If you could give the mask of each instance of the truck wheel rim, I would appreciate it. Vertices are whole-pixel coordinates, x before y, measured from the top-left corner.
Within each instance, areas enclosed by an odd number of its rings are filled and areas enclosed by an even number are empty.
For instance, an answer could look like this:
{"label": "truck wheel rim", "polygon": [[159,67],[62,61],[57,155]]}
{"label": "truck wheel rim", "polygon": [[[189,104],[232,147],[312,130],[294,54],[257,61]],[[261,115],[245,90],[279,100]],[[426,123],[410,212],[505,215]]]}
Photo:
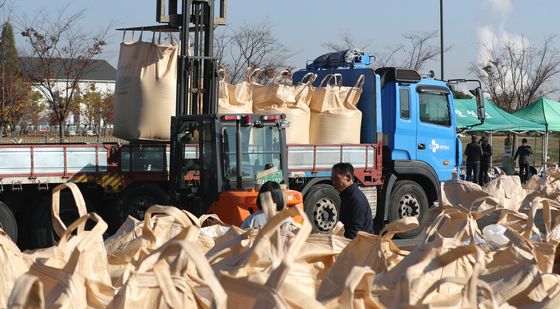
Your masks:
{"label": "truck wheel rim", "polygon": [[406,194],[400,199],[399,204],[399,211],[401,218],[408,217],[419,217],[420,205],[420,204],[415,196],[411,194]]}
{"label": "truck wheel rim", "polygon": [[323,198],[316,203],[314,207],[314,223],[318,230],[322,232],[328,232],[335,226],[338,214],[334,201],[329,199]]}

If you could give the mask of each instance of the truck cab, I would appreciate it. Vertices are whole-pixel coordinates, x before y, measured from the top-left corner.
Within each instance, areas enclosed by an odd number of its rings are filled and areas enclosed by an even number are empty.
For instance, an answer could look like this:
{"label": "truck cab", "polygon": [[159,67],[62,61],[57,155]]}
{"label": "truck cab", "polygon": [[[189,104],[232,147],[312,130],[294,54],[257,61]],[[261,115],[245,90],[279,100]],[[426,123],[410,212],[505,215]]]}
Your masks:
{"label": "truck cab", "polygon": [[432,79],[427,77],[423,78],[414,70],[394,68],[382,68],[375,71],[381,76],[381,90],[382,104],[384,145],[387,149],[385,159],[388,164],[398,161],[400,166],[407,165],[418,170],[423,170],[428,173],[438,182],[451,180],[453,173],[457,171],[460,157],[457,135],[455,123],[453,100],[452,92],[446,82]]}

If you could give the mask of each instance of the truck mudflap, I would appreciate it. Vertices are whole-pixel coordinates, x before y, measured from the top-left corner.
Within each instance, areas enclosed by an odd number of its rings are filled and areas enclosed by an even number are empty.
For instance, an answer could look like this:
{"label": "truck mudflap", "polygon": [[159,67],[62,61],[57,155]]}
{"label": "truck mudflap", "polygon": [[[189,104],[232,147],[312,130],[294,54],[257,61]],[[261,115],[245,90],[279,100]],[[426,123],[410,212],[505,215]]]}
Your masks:
{"label": "truck mudflap", "polygon": [[[259,192],[251,188],[250,190],[235,190],[225,191],[221,193],[218,201],[212,204],[207,213],[211,213],[216,214],[225,223],[240,226],[245,219],[252,213],[258,211],[256,200]],[[303,196],[300,192],[293,190],[285,190],[286,195],[285,199],[288,207],[294,207],[294,206],[303,208]],[[293,218],[297,222],[303,222],[302,218]]]}

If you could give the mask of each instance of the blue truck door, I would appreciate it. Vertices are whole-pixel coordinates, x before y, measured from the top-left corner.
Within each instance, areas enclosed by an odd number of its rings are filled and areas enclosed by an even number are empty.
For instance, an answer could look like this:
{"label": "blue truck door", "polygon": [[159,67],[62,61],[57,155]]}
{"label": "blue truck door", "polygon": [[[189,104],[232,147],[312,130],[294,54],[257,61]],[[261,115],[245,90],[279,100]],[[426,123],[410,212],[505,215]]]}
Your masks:
{"label": "blue truck door", "polygon": [[414,94],[418,108],[417,127],[416,137],[417,159],[428,163],[436,172],[441,182],[452,179],[452,175],[453,169],[456,165],[456,161],[455,152],[456,134],[453,115],[451,112],[452,105],[449,90],[444,87],[424,86],[418,85]]}
{"label": "blue truck door", "polygon": [[386,121],[394,121],[394,131],[392,149],[392,160],[416,160],[416,120],[415,122],[417,109],[415,106],[411,106],[411,90],[409,86],[398,86],[397,99],[398,104],[394,105],[395,112],[390,114],[396,119],[383,119]]}

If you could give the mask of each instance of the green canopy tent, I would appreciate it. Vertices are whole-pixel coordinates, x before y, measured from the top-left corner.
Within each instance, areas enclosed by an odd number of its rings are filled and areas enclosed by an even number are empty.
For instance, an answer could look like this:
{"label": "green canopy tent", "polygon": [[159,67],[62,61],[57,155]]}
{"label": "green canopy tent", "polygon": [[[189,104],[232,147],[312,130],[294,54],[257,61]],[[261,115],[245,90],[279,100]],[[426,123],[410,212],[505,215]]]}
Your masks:
{"label": "green canopy tent", "polygon": [[[503,110],[487,99],[485,99],[485,111],[486,115],[484,124],[476,126],[479,122],[477,115],[477,108],[475,99],[455,99],[455,107],[456,125],[458,129],[462,129],[468,132],[490,132],[490,142],[492,145],[492,132],[510,132],[545,131],[545,126],[511,114]],[[511,165],[510,161],[504,161],[504,170],[508,170]]]}
{"label": "green canopy tent", "polygon": [[506,112],[487,99],[485,99],[485,109],[486,115],[484,124],[476,126],[472,126],[479,123],[477,112],[476,101],[473,99],[454,99],[455,107],[456,125],[458,129],[464,129],[468,132],[478,132],[482,131],[491,132],[514,132],[537,131],[545,131],[545,126],[539,123],[536,123]]}
{"label": "green canopy tent", "polygon": [[544,98],[540,98],[526,107],[515,112],[513,114],[544,126],[545,135],[543,145],[543,165],[546,161],[548,152],[548,132],[560,132],[560,103],[555,101]]}

